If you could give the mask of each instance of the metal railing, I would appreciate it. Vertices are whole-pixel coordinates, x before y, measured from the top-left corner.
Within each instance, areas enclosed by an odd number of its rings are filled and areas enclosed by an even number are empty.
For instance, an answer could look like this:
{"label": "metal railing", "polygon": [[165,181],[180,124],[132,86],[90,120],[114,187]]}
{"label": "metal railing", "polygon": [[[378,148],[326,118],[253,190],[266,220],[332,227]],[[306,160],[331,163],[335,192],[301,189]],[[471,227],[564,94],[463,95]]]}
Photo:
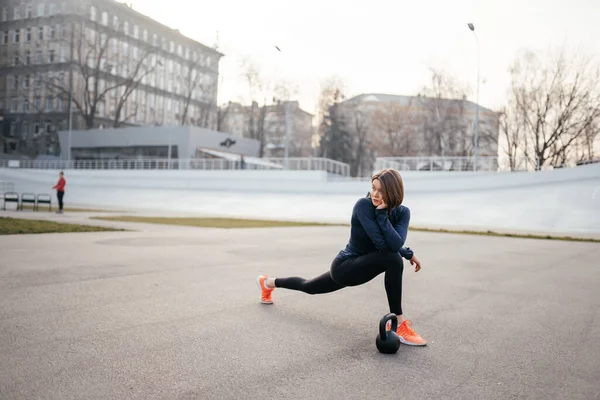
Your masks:
{"label": "metal railing", "polygon": [[[375,162],[375,169],[378,170],[386,168],[393,168],[400,171],[475,171],[474,157],[378,157]],[[496,172],[500,170],[498,163],[498,157],[477,157],[477,171]]]}
{"label": "metal railing", "polygon": [[[350,176],[350,165],[342,162],[326,158],[314,157],[304,157],[302,158],[288,158],[288,170],[313,170],[326,171],[330,173],[342,176]],[[262,158],[261,160],[285,166],[285,158]]]}
{"label": "metal railing", "polygon": [[[196,159],[131,159],[109,160],[19,160],[17,167],[15,161],[6,160],[0,160],[0,168],[11,167],[9,161],[13,164],[13,168],[30,169],[41,169],[64,170],[72,169],[95,170],[164,170],[172,169],[181,170],[237,170],[241,169],[252,170],[279,170],[284,169],[284,158],[265,158],[245,160],[244,164],[237,160],[198,158]],[[317,170],[344,176],[349,176],[350,168],[348,164],[325,158],[288,158],[288,170]]]}

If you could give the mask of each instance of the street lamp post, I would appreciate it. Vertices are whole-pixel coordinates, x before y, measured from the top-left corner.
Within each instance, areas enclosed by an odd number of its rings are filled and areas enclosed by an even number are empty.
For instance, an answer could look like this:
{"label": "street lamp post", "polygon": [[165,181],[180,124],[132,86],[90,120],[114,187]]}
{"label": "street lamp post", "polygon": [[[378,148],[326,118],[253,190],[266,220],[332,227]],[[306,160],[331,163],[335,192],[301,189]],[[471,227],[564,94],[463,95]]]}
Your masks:
{"label": "street lamp post", "polygon": [[474,170],[477,171],[478,151],[479,117],[479,95],[480,73],[480,47],[478,38],[475,32],[475,28],[473,23],[468,23],[468,27],[473,33],[476,39],[477,47],[477,72],[476,107],[476,111],[474,133]]}
{"label": "street lamp post", "polygon": [[73,103],[73,71],[74,49],[74,25],[72,22],[71,25],[70,55],[69,63],[69,81],[68,118],[68,158],[67,167],[70,168],[72,153],[71,146],[72,148],[72,119],[73,109],[72,111]]}
{"label": "street lamp post", "polygon": [[177,88],[173,88],[173,90],[171,93],[171,117],[170,115],[171,123],[169,129],[169,135],[168,156],[168,169],[171,169],[171,160],[172,136],[173,126],[175,122],[174,119],[174,92]]}

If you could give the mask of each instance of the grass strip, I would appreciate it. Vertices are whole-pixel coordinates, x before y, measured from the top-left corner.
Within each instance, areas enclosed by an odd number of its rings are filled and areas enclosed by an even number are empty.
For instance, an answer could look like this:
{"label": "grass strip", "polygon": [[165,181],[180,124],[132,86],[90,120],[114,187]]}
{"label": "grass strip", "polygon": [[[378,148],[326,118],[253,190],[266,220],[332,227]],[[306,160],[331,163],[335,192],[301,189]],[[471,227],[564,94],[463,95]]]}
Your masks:
{"label": "grass strip", "polygon": [[490,230],[484,231],[462,230],[456,230],[440,228],[428,228],[410,227],[409,230],[414,231],[438,233],[462,234],[469,235],[503,237],[530,239],[557,240],[567,241],[600,243],[600,239],[565,236],[539,235],[535,234],[525,234],[511,233],[495,232]]}
{"label": "grass strip", "polygon": [[64,223],[60,223],[52,221],[36,220],[4,217],[0,217],[0,235],[31,234],[54,233],[92,232],[109,231],[124,231],[123,229],[119,229],[95,226]]}
{"label": "grass strip", "polygon": [[110,217],[90,217],[93,219],[113,221],[159,224],[198,227],[231,229],[234,228],[254,228],[287,227],[329,226],[339,226],[341,225],[322,223],[285,221],[263,220],[228,218],[211,218],[189,217],[156,217],[134,216],[112,216]]}
{"label": "grass strip", "polygon": [[[232,218],[211,218],[189,217],[157,217],[135,216],[113,216],[109,217],[90,217],[94,219],[112,221],[130,222],[184,226],[228,229],[237,228],[286,227],[329,226],[349,226],[349,224],[334,224],[310,222],[277,221],[269,220],[242,219]],[[457,230],[438,228],[428,228],[410,227],[409,230],[413,231],[473,235],[482,236],[505,237],[531,239],[553,240],[600,243],[600,239],[561,236],[509,233],[495,232],[490,230],[484,231],[462,230]]]}

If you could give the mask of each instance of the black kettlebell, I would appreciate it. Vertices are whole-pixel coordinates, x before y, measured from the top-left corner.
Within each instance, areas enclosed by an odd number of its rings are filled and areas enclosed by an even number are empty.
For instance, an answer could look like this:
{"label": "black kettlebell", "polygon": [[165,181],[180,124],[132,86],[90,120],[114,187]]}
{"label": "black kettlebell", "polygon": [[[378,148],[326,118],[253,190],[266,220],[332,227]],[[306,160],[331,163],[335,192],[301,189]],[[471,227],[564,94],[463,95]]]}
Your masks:
{"label": "black kettlebell", "polygon": [[[398,325],[398,320],[396,315],[392,313],[389,313],[382,318],[379,324],[379,334],[376,339],[376,346],[380,353],[391,354],[395,354],[398,350],[400,346],[400,341],[398,336],[396,332]],[[388,320],[391,320],[391,330],[389,331],[386,330],[386,325]]]}

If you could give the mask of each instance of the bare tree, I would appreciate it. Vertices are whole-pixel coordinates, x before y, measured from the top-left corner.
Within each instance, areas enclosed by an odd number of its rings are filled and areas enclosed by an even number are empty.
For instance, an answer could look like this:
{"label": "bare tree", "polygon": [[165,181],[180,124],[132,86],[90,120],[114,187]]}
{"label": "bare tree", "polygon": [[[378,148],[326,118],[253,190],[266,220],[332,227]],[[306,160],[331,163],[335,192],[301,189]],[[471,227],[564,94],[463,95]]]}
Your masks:
{"label": "bare tree", "polygon": [[217,107],[217,115],[213,129],[214,129],[220,132],[223,130],[226,119],[228,117],[231,107],[231,101],[230,101],[221,107]]}
{"label": "bare tree", "polygon": [[520,148],[530,166],[536,169],[540,169],[547,165],[561,165],[576,157],[576,144],[588,137],[593,137],[598,134],[600,115],[600,68],[586,59],[579,59],[567,56],[563,50],[556,55],[544,60],[528,51],[515,61],[510,70],[512,79],[511,86],[511,100],[508,110],[522,116],[523,139],[520,144]]}
{"label": "bare tree", "polygon": [[[206,71],[205,60],[203,54],[198,54],[196,58],[190,61],[186,66],[183,72],[183,102],[179,120],[181,125],[187,125],[191,119],[193,124],[205,128],[209,128],[219,124],[215,119],[218,118],[218,106],[205,99],[210,99],[217,88],[218,82],[211,77]],[[192,115],[191,106],[198,103],[197,115]]]}
{"label": "bare tree", "polygon": [[508,158],[509,168],[512,172],[520,169],[520,150],[523,139],[523,122],[518,110],[506,106],[500,115],[500,130],[504,140],[505,144],[504,152]]}
{"label": "bare tree", "polygon": [[[139,50],[134,51],[132,57],[128,60],[128,54],[124,54],[124,60],[121,60],[121,65],[125,65],[124,76],[121,86],[114,89],[117,93],[117,98],[113,125],[116,129],[124,122],[137,115],[138,105],[136,101],[130,110],[126,110],[130,98],[140,86],[144,79],[156,69],[156,64],[153,65],[152,58],[154,51],[153,47],[148,47],[139,58],[135,57]],[[130,65],[134,65],[131,71],[129,68]],[[122,115],[125,110],[126,115]]]}
{"label": "bare tree", "polygon": [[[122,49],[128,41],[127,37],[119,32],[116,24],[111,30],[93,22],[75,21],[68,26],[64,26],[61,38],[61,62],[66,62],[70,68],[71,77],[67,83],[63,82],[56,83],[50,72],[44,76],[45,86],[50,93],[67,99],[71,98],[71,102],[84,120],[86,128],[93,128],[95,119],[101,105],[105,105],[107,98],[115,101],[109,106],[116,125],[120,124],[122,109],[128,98],[138,86],[145,75],[151,72],[147,57],[154,51],[149,47],[141,50],[143,55],[130,64],[121,59],[125,53]],[[64,54],[69,48],[72,56],[68,61]],[[125,88],[118,97],[114,91],[119,88]],[[50,58],[58,56],[50,54]],[[49,63],[57,62],[51,59]]]}
{"label": "bare tree", "polygon": [[362,176],[366,171],[370,172],[373,159],[372,154],[370,129],[372,122],[369,112],[363,108],[359,102],[348,101],[344,105],[340,120],[341,124],[350,136],[351,151],[352,155],[350,166],[350,172],[351,176]]}
{"label": "bare tree", "polygon": [[[242,63],[242,75],[247,85],[249,97],[251,104],[246,110],[248,123],[247,130],[247,137],[260,141],[259,156],[262,157],[264,152],[265,126],[267,107],[265,88],[265,84],[256,65],[245,59]],[[259,105],[259,100],[262,96],[262,105]]]}
{"label": "bare tree", "polygon": [[410,100],[408,105],[404,105],[393,102],[389,102],[382,105],[373,112],[374,144],[375,149],[380,156],[411,156],[417,149],[417,124],[418,119],[416,115],[417,111]]}
{"label": "bare tree", "polygon": [[352,138],[348,126],[347,118],[344,117],[345,111],[340,103],[346,99],[345,90],[345,85],[340,79],[333,77],[323,82],[318,102],[317,109],[319,144],[320,156],[350,164],[352,163],[354,159]]}
{"label": "bare tree", "polygon": [[577,144],[577,161],[588,161],[595,160],[596,156],[595,147],[597,140],[600,135],[600,122],[597,122],[588,126],[583,134]]}
{"label": "bare tree", "polygon": [[468,87],[443,71],[431,69],[431,84],[423,88],[424,95],[419,98],[425,113],[424,124],[425,144],[425,151],[430,155],[469,155],[473,148],[467,132],[468,128],[465,117],[465,104],[464,100],[469,90]]}

